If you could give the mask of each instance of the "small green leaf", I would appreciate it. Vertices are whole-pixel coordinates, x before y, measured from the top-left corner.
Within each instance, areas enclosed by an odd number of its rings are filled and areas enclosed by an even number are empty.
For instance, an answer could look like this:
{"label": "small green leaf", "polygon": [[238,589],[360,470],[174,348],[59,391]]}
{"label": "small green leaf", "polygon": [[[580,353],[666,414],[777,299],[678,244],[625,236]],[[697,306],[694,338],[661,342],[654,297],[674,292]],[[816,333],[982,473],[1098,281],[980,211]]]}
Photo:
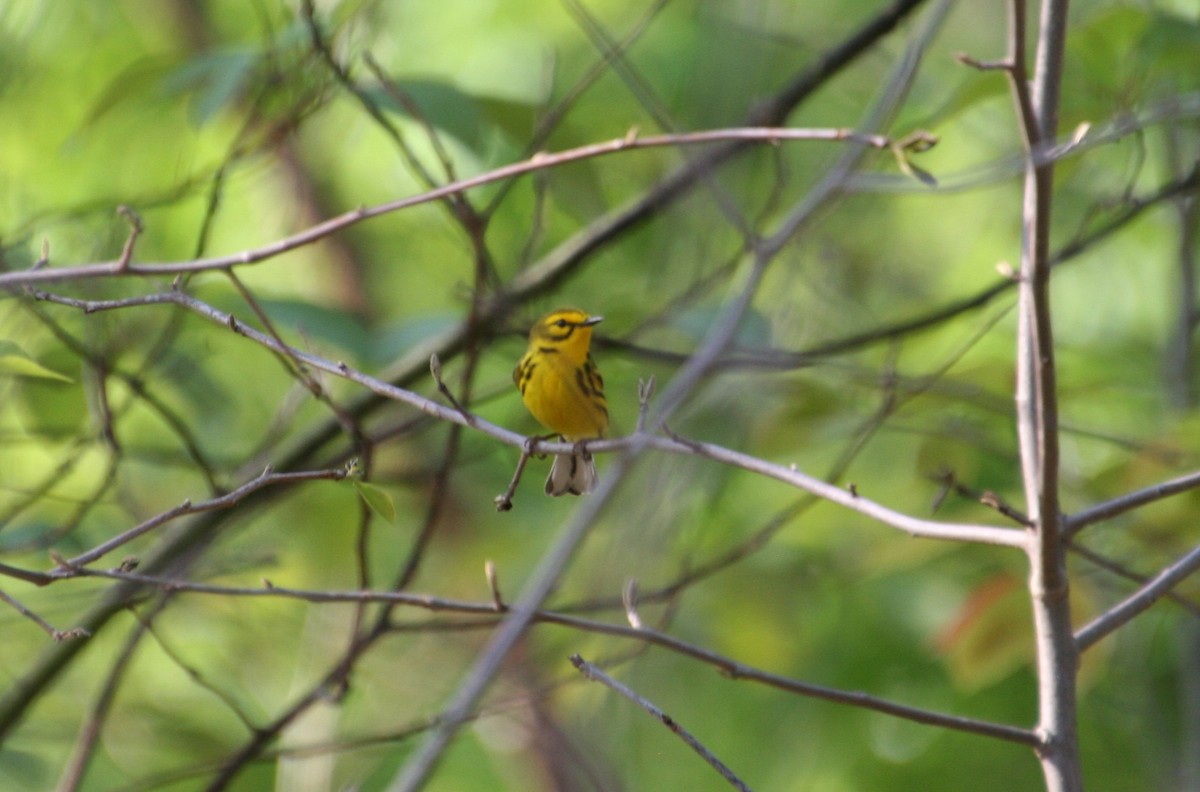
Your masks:
{"label": "small green leaf", "polygon": [[55,380],[68,383],[74,382],[71,378],[50,369],[35,361],[14,344],[10,342],[0,342],[0,373],[18,376]]}
{"label": "small green leaf", "polygon": [[353,480],[352,484],[367,505],[378,515],[390,523],[394,523],[396,518],[396,512],[394,503],[390,495],[379,487],[363,481]]}

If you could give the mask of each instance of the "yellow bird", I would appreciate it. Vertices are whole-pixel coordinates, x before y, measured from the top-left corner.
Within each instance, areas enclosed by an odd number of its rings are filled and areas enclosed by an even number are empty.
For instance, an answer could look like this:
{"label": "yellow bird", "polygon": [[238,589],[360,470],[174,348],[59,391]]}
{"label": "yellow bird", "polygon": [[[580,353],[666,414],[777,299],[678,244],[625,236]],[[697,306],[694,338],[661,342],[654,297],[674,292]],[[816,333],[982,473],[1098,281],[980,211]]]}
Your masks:
{"label": "yellow bird", "polygon": [[[529,411],[541,424],[564,440],[574,442],[605,437],[608,426],[608,414],[602,378],[589,351],[593,327],[603,319],[599,316],[591,316],[579,310],[566,308],[553,311],[537,321],[530,331],[528,348],[513,372],[513,379]],[[559,496],[568,493],[579,495],[593,490],[599,481],[592,455],[583,450],[556,456],[544,488],[548,495]]]}

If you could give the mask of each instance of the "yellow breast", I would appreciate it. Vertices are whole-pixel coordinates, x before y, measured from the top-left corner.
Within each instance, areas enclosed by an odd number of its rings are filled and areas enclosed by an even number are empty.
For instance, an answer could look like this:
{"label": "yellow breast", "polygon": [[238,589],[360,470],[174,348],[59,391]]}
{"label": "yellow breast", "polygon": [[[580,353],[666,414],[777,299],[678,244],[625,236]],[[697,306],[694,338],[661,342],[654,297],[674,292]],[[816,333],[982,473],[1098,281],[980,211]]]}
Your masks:
{"label": "yellow breast", "polygon": [[524,384],[520,384],[523,401],[533,416],[549,430],[569,440],[576,440],[603,437],[607,430],[608,419],[607,408],[599,376],[589,358],[583,365],[577,366],[565,357],[554,353],[535,350],[523,360]]}
{"label": "yellow breast", "polygon": [[531,330],[529,348],[514,371],[514,380],[529,411],[547,429],[569,440],[579,440],[604,437],[608,426],[607,406],[603,391],[603,381],[589,352],[592,327],[601,319],[573,309],[561,309],[544,316]]}

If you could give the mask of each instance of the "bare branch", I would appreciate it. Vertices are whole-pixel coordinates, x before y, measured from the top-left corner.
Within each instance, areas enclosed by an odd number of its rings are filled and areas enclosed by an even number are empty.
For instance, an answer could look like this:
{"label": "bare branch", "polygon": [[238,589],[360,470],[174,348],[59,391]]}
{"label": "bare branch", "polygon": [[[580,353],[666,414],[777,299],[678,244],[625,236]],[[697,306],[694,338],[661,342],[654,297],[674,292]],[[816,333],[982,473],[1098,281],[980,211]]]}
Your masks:
{"label": "bare branch", "polygon": [[1200,486],[1200,470],[1129,493],[1075,513],[1064,518],[1063,529],[1067,537],[1072,537],[1086,526],[1107,520],[1137,508]]}
{"label": "bare branch", "polygon": [[225,495],[195,504],[186,500],[178,506],[154,516],[84,553],[69,559],[64,559],[60,568],[46,574],[40,582],[44,584],[61,578],[74,576],[78,569],[102,557],[113,550],[148,532],[182,516],[208,511],[231,508],[248,495],[264,487],[314,480],[342,480],[347,474],[346,469],[338,469],[284,473],[275,473],[268,468],[257,477]]}
{"label": "bare branch", "polygon": [[[537,610],[531,616],[531,622],[549,624],[648,643],[700,661],[715,668],[730,679],[750,681],[805,696],[868,709],[912,721],[995,738],[1030,746],[1038,745],[1038,737],[1030,730],[913,707],[864,693],[816,685],[761,670],[657,630],[598,621],[556,611]],[[470,623],[471,628],[489,628],[496,624],[497,613],[494,601],[468,601],[408,592],[307,590],[271,586],[245,587],[222,586],[172,578],[156,577],[131,572],[80,569],[79,576],[121,580],[175,592],[228,597],[275,598],[293,599],[314,603],[374,602],[408,606],[436,612],[448,612],[486,617],[490,620]]]}
{"label": "bare branch", "polygon": [[[250,732],[257,730],[258,726],[242,704],[238,702],[234,696],[206,677],[204,673],[193,664],[188,662],[160,633],[154,626],[154,618],[158,610],[146,616],[131,608],[134,616],[164,654],[196,685],[219,699],[240,723]],[[170,589],[163,589],[168,595],[175,592]],[[160,601],[165,605],[168,600],[164,598]]]}
{"label": "bare branch", "polygon": [[[715,445],[679,438],[634,434],[622,439],[588,441],[590,452],[633,451],[650,448],[677,454],[695,454],[788,483],[916,536],[993,544],[1012,547],[1025,547],[1026,539],[1023,531],[987,526],[943,523],[911,517],[791,468],[770,463],[752,456]],[[461,425],[468,425],[467,420],[459,411],[360,372],[343,363],[338,363],[290,347],[289,354],[305,364],[355,382],[384,397],[405,403],[435,418]],[[108,310],[133,304],[178,303],[220,325],[234,327],[239,334],[271,349],[278,344],[277,340],[239,322],[233,317],[181,292],[172,291],[138,298],[105,302],[89,302],[49,295],[41,297],[89,311]],[[511,446],[525,449],[530,439],[474,416],[470,427]],[[573,453],[574,443],[538,441],[539,451],[553,454]],[[696,364],[713,363],[720,351],[718,347],[708,348]],[[731,336],[733,323],[726,321],[722,327],[722,336],[727,339]],[[688,381],[698,377],[703,368],[689,369]],[[504,503],[502,495],[496,505]]]}
{"label": "bare branch", "polygon": [[[72,640],[82,637],[87,637],[91,634],[84,628],[75,628],[63,631],[54,627],[20,602],[3,591],[0,591],[0,600],[7,604],[23,616],[36,624],[52,638],[56,641]],[[22,577],[22,575],[14,575],[14,577]]]}
{"label": "bare branch", "polygon": [[857,691],[846,691],[813,684],[759,670],[719,654],[655,630],[603,623],[571,616],[547,613],[538,618],[542,621],[642,641],[697,659],[716,668],[730,679],[750,681],[809,697],[867,709],[911,721],[1003,740],[1033,747],[1040,745],[1039,737],[1031,730],[932,711],[899,703]]}
{"label": "bare branch", "polygon": [[588,679],[599,682],[636,704],[678,736],[736,789],[748,792],[750,788],[729,768],[686,729],[674,719],[669,716],[650,701],[623,684],[610,677],[594,665],[586,661],[579,654],[573,654],[570,659],[573,665]]}
{"label": "bare branch", "polygon": [[694,441],[679,441],[655,438],[652,442],[653,447],[674,453],[686,453],[690,452],[785,482],[844,507],[868,516],[884,524],[904,531],[913,536],[957,541],[976,542],[1019,548],[1026,548],[1028,535],[1024,530],[978,525],[945,523],[917,518],[885,507],[866,498],[859,492],[852,492],[801,472],[791,467],[770,463],[739,452],[713,445]]}
{"label": "bare branch", "polygon": [[538,153],[527,160],[434,188],[414,196],[350,211],[267,245],[235,254],[176,262],[133,264],[126,260],[0,273],[0,290],[35,284],[121,275],[153,277],[222,270],[261,262],[310,244],[362,221],[461,194],[476,188],[536,171],[625,151],[666,147],[708,145],[718,142],[771,144],[794,141],[839,142],[888,150],[893,142],[882,135],[866,135],[844,128],[736,127],[732,128],[631,138],[627,136],[553,153]]}
{"label": "bare branch", "polygon": [[456,398],[442,379],[442,372],[440,359],[435,352],[430,359],[430,369],[440,394],[459,412],[468,426],[473,425],[475,420],[474,416],[467,411]]}
{"label": "bare branch", "polygon": [[1074,637],[1080,651],[1086,650],[1102,638],[1119,628],[1147,609],[1200,567],[1200,546],[1197,547],[1161,572],[1124,600],[1077,631]]}
{"label": "bare branch", "polygon": [[1027,528],[1032,527],[1031,521],[1023,514],[1006,502],[995,492],[988,490],[979,491],[967,486],[960,482],[952,471],[946,470],[930,477],[943,485],[943,491],[937,496],[934,511],[950,490],[960,495],[971,499],[1000,513],[1017,524]]}
{"label": "bare branch", "polygon": [[513,499],[527,463],[531,456],[538,453],[537,449],[541,439],[534,436],[526,439],[521,449],[521,453],[509,485],[505,492],[495,497],[494,502],[497,511],[504,512],[511,510],[513,505]]}
{"label": "bare branch", "polygon": [[[1120,577],[1138,584],[1144,584],[1150,580],[1149,576],[1138,573],[1110,558],[1072,541],[1069,546],[1072,553],[1081,557],[1100,568]],[[1163,596],[1191,613],[1193,617],[1200,618],[1200,604],[1173,591],[1169,591]]]}

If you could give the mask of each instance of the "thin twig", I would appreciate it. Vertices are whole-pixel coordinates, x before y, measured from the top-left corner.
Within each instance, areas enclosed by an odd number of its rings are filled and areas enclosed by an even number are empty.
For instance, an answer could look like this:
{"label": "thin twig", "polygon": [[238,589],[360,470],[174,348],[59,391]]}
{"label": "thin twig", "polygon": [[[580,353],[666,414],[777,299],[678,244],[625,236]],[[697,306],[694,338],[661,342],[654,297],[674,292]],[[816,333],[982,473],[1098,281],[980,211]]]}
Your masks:
{"label": "thin twig", "polygon": [[[218,698],[242,725],[250,732],[256,731],[258,726],[233,695],[211,681],[195,666],[187,661],[154,627],[154,617],[158,611],[144,616],[131,608],[134,616],[152,638],[162,652],[185,674],[198,686]],[[172,594],[171,590],[164,590]]]}
{"label": "thin twig", "polygon": [[1137,508],[1180,493],[1200,487],[1200,470],[1134,491],[1075,513],[1064,518],[1063,525],[1065,536],[1072,537],[1086,526],[1107,520]]}
{"label": "thin twig", "polygon": [[953,491],[961,496],[968,498],[992,509],[1016,523],[1027,528],[1033,526],[1028,517],[1002,499],[998,494],[990,490],[976,490],[961,483],[952,471],[947,470],[931,476],[931,479],[942,484],[946,491]]}
{"label": "thin twig", "polygon": [[[790,467],[771,463],[737,451],[680,437],[635,434],[619,439],[588,441],[589,452],[639,451],[650,448],[677,454],[695,454],[791,484],[916,536],[1024,547],[1026,540],[1023,531],[980,525],[960,525],[920,519],[888,508]],[[307,365],[343,377],[387,398],[402,402],[438,419],[466,426],[468,422],[459,411],[439,404],[418,394],[359,372],[344,363],[336,362],[293,348],[290,352]],[[155,304],[172,303],[182,305],[215,323],[228,326],[238,320],[182,292],[165,292],[117,301],[91,302],[51,295],[47,299],[88,310],[107,310],[134,303]],[[524,448],[530,439],[474,416],[472,428],[511,446]],[[246,325],[237,323],[238,330],[243,336],[267,347],[275,346],[276,340]],[[540,450],[546,453],[567,454],[576,451],[574,443],[539,441]],[[712,364],[721,350],[715,347],[702,347],[705,360]],[[704,369],[692,368],[687,371],[689,381],[697,379]],[[726,322],[721,335],[731,337],[733,322]],[[663,422],[665,405],[661,405],[658,420]]]}
{"label": "thin twig", "polygon": [[959,52],[954,55],[955,59],[961,63],[981,71],[1003,71],[1008,72],[1012,70],[1014,64],[1009,60],[990,60],[986,61],[977,59],[964,52]]}
{"label": "thin twig", "polygon": [[307,371],[302,362],[288,355],[289,348],[284,342],[274,323],[259,301],[233,269],[226,269],[223,273],[257,318],[266,332],[278,342],[274,348],[288,374],[299,382],[317,399],[324,399],[324,389]]}
{"label": "thin twig", "polygon": [[[421,125],[423,132],[439,162],[446,179],[452,181],[457,179],[456,170],[453,159],[446,147],[436,127],[429,119],[427,115],[410,94],[388,76],[369,51],[363,54],[364,61],[383,89],[407,114]],[[461,196],[454,196],[454,200],[460,200]],[[309,4],[310,0],[306,0],[306,8]],[[431,180],[431,175],[425,177]]]}
{"label": "thin twig", "polygon": [[753,682],[800,695],[870,710],[915,722],[1007,741],[1031,747],[1039,745],[1039,737],[1032,730],[914,707],[858,691],[848,691],[809,683],[753,668],[723,655],[655,630],[611,624],[555,613],[546,613],[539,616],[539,621],[647,642],[711,665],[732,680]]}
{"label": "thin twig", "polygon": [[541,439],[535,436],[527,437],[521,449],[521,453],[509,485],[505,492],[494,498],[496,510],[502,512],[510,511],[513,506],[513,499],[527,463],[531,456],[538,453],[537,446]]}
{"label": "thin twig", "polygon": [[122,273],[128,270],[136,243],[144,228],[141,218],[129,206],[122,205],[117,208],[117,213],[127,221],[130,227],[130,231],[114,269],[116,273]]}
{"label": "thin twig", "polygon": [[[0,590],[0,600],[7,604],[23,616],[32,621],[57,642],[76,639],[82,637],[87,637],[91,634],[84,628],[74,628],[63,631],[56,628],[30,609],[4,591]],[[28,579],[24,574],[13,576]],[[13,569],[5,565],[5,570]]]}
{"label": "thin twig", "polygon": [[[610,51],[603,54],[585,71],[578,77],[573,85],[565,89],[560,97],[537,120],[537,124],[523,148],[525,155],[531,155],[542,147],[586,91],[608,74],[608,63],[611,55],[624,53],[639,39],[659,13],[672,0],[654,0],[634,24],[622,40],[614,44]],[[514,184],[509,182],[499,186],[489,202],[484,214],[490,217],[506,199]],[[545,191],[539,189],[537,197],[539,205],[544,204]],[[535,230],[526,246],[526,250],[532,250],[532,244],[537,235]]]}
{"label": "thin twig", "polygon": [[435,353],[430,356],[430,370],[437,386],[439,392],[463,418],[468,426],[473,426],[475,419],[473,415],[467,411],[453,394],[443,381],[441,365],[438,355]]}
{"label": "thin twig", "polygon": [[312,480],[342,480],[347,474],[346,469],[338,469],[277,473],[268,468],[259,476],[226,494],[212,499],[196,503],[186,500],[178,506],[158,514],[129,529],[88,551],[69,559],[64,559],[59,568],[45,574],[40,583],[49,583],[61,578],[73,576],[79,568],[91,563],[117,548],[148,532],[182,516],[208,511],[231,508],[248,495],[264,487]]}
{"label": "thin twig", "polygon": [[892,141],[883,135],[864,135],[847,128],[736,127],[732,128],[631,138],[626,136],[552,153],[539,153],[526,160],[428,190],[417,195],[346,212],[293,235],[264,246],[225,256],[193,259],[188,261],[122,265],[119,261],[0,273],[0,290],[30,284],[113,276],[117,274],[145,277],[164,276],[218,270],[258,263],[310,244],[365,220],[445,198],[496,182],[514,178],[528,173],[631,150],[668,147],[704,145],[720,142],[776,144],[780,142],[807,141],[848,143],[888,150]]}
{"label": "thin twig", "polygon": [[[995,738],[1030,746],[1038,745],[1038,737],[1030,730],[914,707],[856,691],[846,691],[805,682],[752,667],[718,653],[644,626],[635,627],[598,621],[559,611],[538,610],[529,615],[531,622],[555,625],[648,643],[711,665],[730,679],[750,681],[805,696],[868,709],[912,721]],[[447,612],[487,618],[464,626],[473,629],[495,627],[497,615],[495,601],[471,601],[398,591],[361,591],[306,590],[272,586],[254,587],[224,586],[117,570],[97,570],[84,568],[77,571],[78,576],[119,580],[172,592],[226,597],[279,598],[326,604],[373,602],[413,607],[434,612]],[[512,606],[504,605],[504,613],[511,612]]]}
{"label": "thin twig", "polygon": [[[205,478],[213,494],[219,493],[221,489],[216,480],[212,464],[200,448],[198,440],[193,434],[182,417],[144,383],[142,375],[129,372],[116,366],[101,353],[83,339],[75,337],[54,317],[35,302],[25,301],[22,307],[36,317],[59,340],[92,367],[98,369],[103,368],[106,374],[117,378],[159,416],[177,436],[184,449]],[[35,290],[29,290],[30,295],[41,300],[41,294]],[[159,343],[163,342],[164,333],[158,333]],[[183,312],[177,312],[175,318],[184,316]],[[153,352],[147,359],[155,357]]]}
{"label": "thin twig", "polygon": [[48,238],[43,238],[38,259],[31,265],[30,269],[35,270],[41,269],[49,265],[50,261],[50,244]]}
{"label": "thin twig", "polygon": [[599,682],[640,707],[678,736],[735,788],[744,792],[749,792],[750,788],[728,767],[677,721],[644,697],[606,674],[597,667],[584,659],[577,653],[570,657],[571,662],[587,679]]}
{"label": "thin twig", "polygon": [[1167,567],[1120,603],[1111,608],[1077,631],[1074,636],[1078,649],[1082,652],[1147,609],[1200,567],[1200,546],[1198,546],[1177,561]]}
{"label": "thin twig", "polygon": [[[1145,584],[1150,580],[1149,576],[1134,571],[1122,564],[1089,548],[1083,546],[1075,542],[1070,542],[1068,546],[1071,552],[1085,559],[1096,566],[1117,576],[1138,584]],[[1200,604],[1173,591],[1167,591],[1164,597],[1190,612],[1193,617],[1200,618]]]}
{"label": "thin twig", "polygon": [[733,450],[694,441],[679,442],[664,438],[651,439],[652,447],[679,453],[693,453],[702,457],[717,460],[791,484],[832,502],[871,517],[884,524],[915,536],[960,541],[968,541],[1020,548],[1026,547],[1027,538],[1025,530],[987,526],[943,523],[919,518],[892,510],[862,496],[825,481],[810,476],[792,467],[765,462]]}
{"label": "thin twig", "polygon": [[[594,47],[603,54],[610,68],[624,83],[628,92],[656,123],[659,129],[672,134],[679,134],[679,126],[665,103],[657,96],[653,87],[627,57],[625,52],[610,35],[598,19],[578,0],[561,0],[561,3],[592,42]],[[727,188],[709,171],[700,171],[700,180],[708,194],[726,220],[746,243],[750,243],[755,235],[739,203]],[[680,146],[679,153],[688,163],[698,157]],[[626,134],[626,139],[637,139],[639,129],[633,126]]]}

